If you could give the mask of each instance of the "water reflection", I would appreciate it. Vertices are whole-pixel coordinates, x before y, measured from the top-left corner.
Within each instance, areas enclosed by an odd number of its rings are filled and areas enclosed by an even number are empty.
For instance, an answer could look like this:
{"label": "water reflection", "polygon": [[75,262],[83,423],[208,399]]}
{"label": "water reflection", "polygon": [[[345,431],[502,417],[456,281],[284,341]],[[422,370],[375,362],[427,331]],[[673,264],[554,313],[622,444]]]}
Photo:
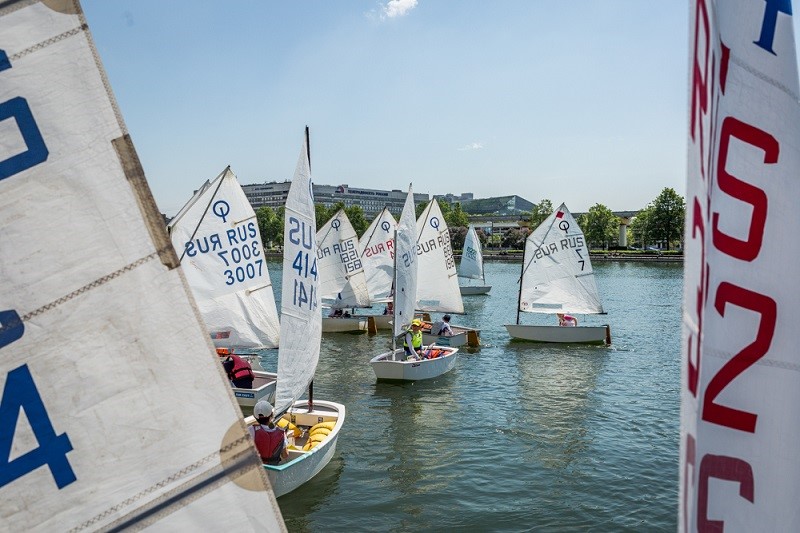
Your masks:
{"label": "water reflection", "polygon": [[326,502],[335,495],[338,490],[340,477],[345,467],[345,460],[338,452],[325,467],[311,481],[304,484],[294,491],[281,497],[277,500],[285,521],[288,530],[296,532],[315,531],[313,514],[323,509]]}
{"label": "water reflection", "polygon": [[507,430],[517,438],[523,461],[540,463],[544,467],[571,475],[575,473],[575,462],[581,459],[587,451],[592,437],[588,429],[587,420],[596,410],[597,403],[593,398],[598,376],[602,371],[610,350],[604,347],[560,346],[508,343],[506,351],[517,372],[518,423]]}

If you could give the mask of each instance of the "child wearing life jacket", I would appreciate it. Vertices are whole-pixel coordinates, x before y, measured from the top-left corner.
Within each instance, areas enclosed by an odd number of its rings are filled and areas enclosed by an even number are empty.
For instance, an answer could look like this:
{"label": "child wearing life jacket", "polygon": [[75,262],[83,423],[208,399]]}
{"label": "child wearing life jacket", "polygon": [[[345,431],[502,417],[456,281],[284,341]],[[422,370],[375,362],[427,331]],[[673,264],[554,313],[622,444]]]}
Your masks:
{"label": "child wearing life jacket", "polygon": [[255,405],[253,413],[259,424],[249,426],[248,430],[263,463],[273,465],[277,465],[282,460],[288,458],[288,442],[285,431],[274,424],[272,420],[274,415],[274,407],[267,400],[261,400]]}

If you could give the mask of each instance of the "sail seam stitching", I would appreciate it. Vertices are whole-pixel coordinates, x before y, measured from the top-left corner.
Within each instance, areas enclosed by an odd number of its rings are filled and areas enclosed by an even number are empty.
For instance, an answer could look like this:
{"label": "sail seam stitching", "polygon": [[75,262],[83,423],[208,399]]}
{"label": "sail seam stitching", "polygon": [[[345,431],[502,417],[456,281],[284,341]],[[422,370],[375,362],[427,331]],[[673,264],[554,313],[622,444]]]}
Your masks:
{"label": "sail seam stitching", "polygon": [[71,530],[73,532],[79,531],[92,525],[125,507],[129,506],[144,497],[187,475],[217,457],[237,447],[249,439],[249,435],[245,435],[221,448],[219,452],[215,452],[185,467],[146,489],[109,508],[105,511]]}
{"label": "sail seam stitching", "polygon": [[763,81],[777,88],[792,98],[796,102],[800,101],[799,97],[791,91],[791,89],[773,78],[754,68],[740,60],[738,57],[731,55],[731,62]]}
{"label": "sail seam stitching", "polygon": [[24,322],[47,311],[51,310],[60,305],[88,291],[96,288],[134,269],[143,264],[152,260],[159,256],[158,252],[155,252],[121,268],[118,270],[100,278],[78,289],[23,316],[21,321]]}
{"label": "sail seam stitching", "polygon": [[55,43],[83,32],[88,28],[84,23],[83,25],[46,40],[38,43],[9,57],[9,60],[15,60],[51,45]]}

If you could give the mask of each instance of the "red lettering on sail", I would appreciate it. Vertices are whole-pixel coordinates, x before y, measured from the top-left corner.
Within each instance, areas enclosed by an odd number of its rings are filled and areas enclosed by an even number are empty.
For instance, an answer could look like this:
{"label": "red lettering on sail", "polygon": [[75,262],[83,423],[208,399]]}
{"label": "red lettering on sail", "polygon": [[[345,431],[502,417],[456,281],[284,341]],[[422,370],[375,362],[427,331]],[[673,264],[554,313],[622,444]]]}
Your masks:
{"label": "red lettering on sail", "polygon": [[772,165],[778,161],[779,145],[775,138],[762,130],[731,117],[726,117],[722,123],[718,161],[718,182],[720,190],[752,206],[749,234],[746,241],[735,238],[722,232],[718,227],[720,214],[716,211],[712,216],[712,231],[713,241],[716,248],[732,257],[750,262],[758,256],[762,244],[767,214],[767,196],[763,190],[739,179],[728,173],[725,167],[729,151],[730,138],[734,137],[764,150],[763,163]]}
{"label": "red lettering on sail", "polygon": [[[701,352],[701,345],[703,318],[703,307],[704,309],[706,278],[704,269],[701,265],[701,270],[699,280],[699,284],[696,289],[696,307],[698,330],[696,336],[691,334],[688,338],[687,362],[688,366],[688,387],[693,396],[697,397],[697,390]],[[692,238],[697,240],[700,244],[701,248],[701,260],[700,264],[705,266],[705,241],[704,237],[705,231],[703,212],[698,200],[695,198],[692,213]],[[695,357],[695,362],[691,361],[693,352]]]}
{"label": "red lettering on sail", "polygon": [[[684,531],[689,531],[688,524],[688,515],[687,511],[689,488],[692,484],[696,460],[696,441],[693,435],[687,433],[686,438],[684,472],[683,511],[684,527]],[[690,466],[692,471],[690,472]]]}
{"label": "red lettering on sail", "polygon": [[699,471],[697,521],[697,531],[702,532],[723,532],[725,523],[721,520],[711,520],[708,516],[709,480],[713,478],[739,483],[739,495],[750,502],[754,502],[754,480],[752,468],[746,461],[734,457],[706,454],[701,461]]}
{"label": "red lettering on sail", "polygon": [[[700,153],[703,154],[703,147],[702,116],[706,115],[708,110],[708,85],[709,61],[711,44],[709,37],[709,22],[707,8],[704,0],[697,0],[694,35],[694,54],[692,68],[692,90],[690,134],[693,140],[700,139]],[[702,38],[704,57],[700,58],[698,54],[701,49],[700,42]],[[701,167],[701,176],[705,178],[705,170]]]}
{"label": "red lettering on sail", "polygon": [[724,317],[727,303],[761,314],[755,340],[730,359],[711,379],[705,391],[702,418],[705,421],[738,430],[754,433],[758,416],[752,413],[715,403],[716,396],[738,376],[767,353],[771,344],[774,334],[777,312],[776,302],[770,297],[742,288],[724,281],[718,288],[715,300],[715,309]]}

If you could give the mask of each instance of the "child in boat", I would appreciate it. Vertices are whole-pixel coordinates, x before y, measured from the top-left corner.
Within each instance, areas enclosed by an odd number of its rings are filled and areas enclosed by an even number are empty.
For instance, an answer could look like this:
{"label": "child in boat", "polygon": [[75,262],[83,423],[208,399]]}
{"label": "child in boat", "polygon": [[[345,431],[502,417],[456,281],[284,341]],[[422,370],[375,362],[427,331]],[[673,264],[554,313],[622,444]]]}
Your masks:
{"label": "child in boat", "polygon": [[282,460],[288,458],[288,442],[285,431],[273,424],[274,408],[268,401],[262,400],[255,405],[253,413],[259,424],[249,426],[248,430],[262,461],[266,464],[277,465]]}
{"label": "child in boat", "polygon": [[573,316],[562,313],[556,313],[559,321],[559,326],[571,326],[573,327],[578,325],[577,319]]}

